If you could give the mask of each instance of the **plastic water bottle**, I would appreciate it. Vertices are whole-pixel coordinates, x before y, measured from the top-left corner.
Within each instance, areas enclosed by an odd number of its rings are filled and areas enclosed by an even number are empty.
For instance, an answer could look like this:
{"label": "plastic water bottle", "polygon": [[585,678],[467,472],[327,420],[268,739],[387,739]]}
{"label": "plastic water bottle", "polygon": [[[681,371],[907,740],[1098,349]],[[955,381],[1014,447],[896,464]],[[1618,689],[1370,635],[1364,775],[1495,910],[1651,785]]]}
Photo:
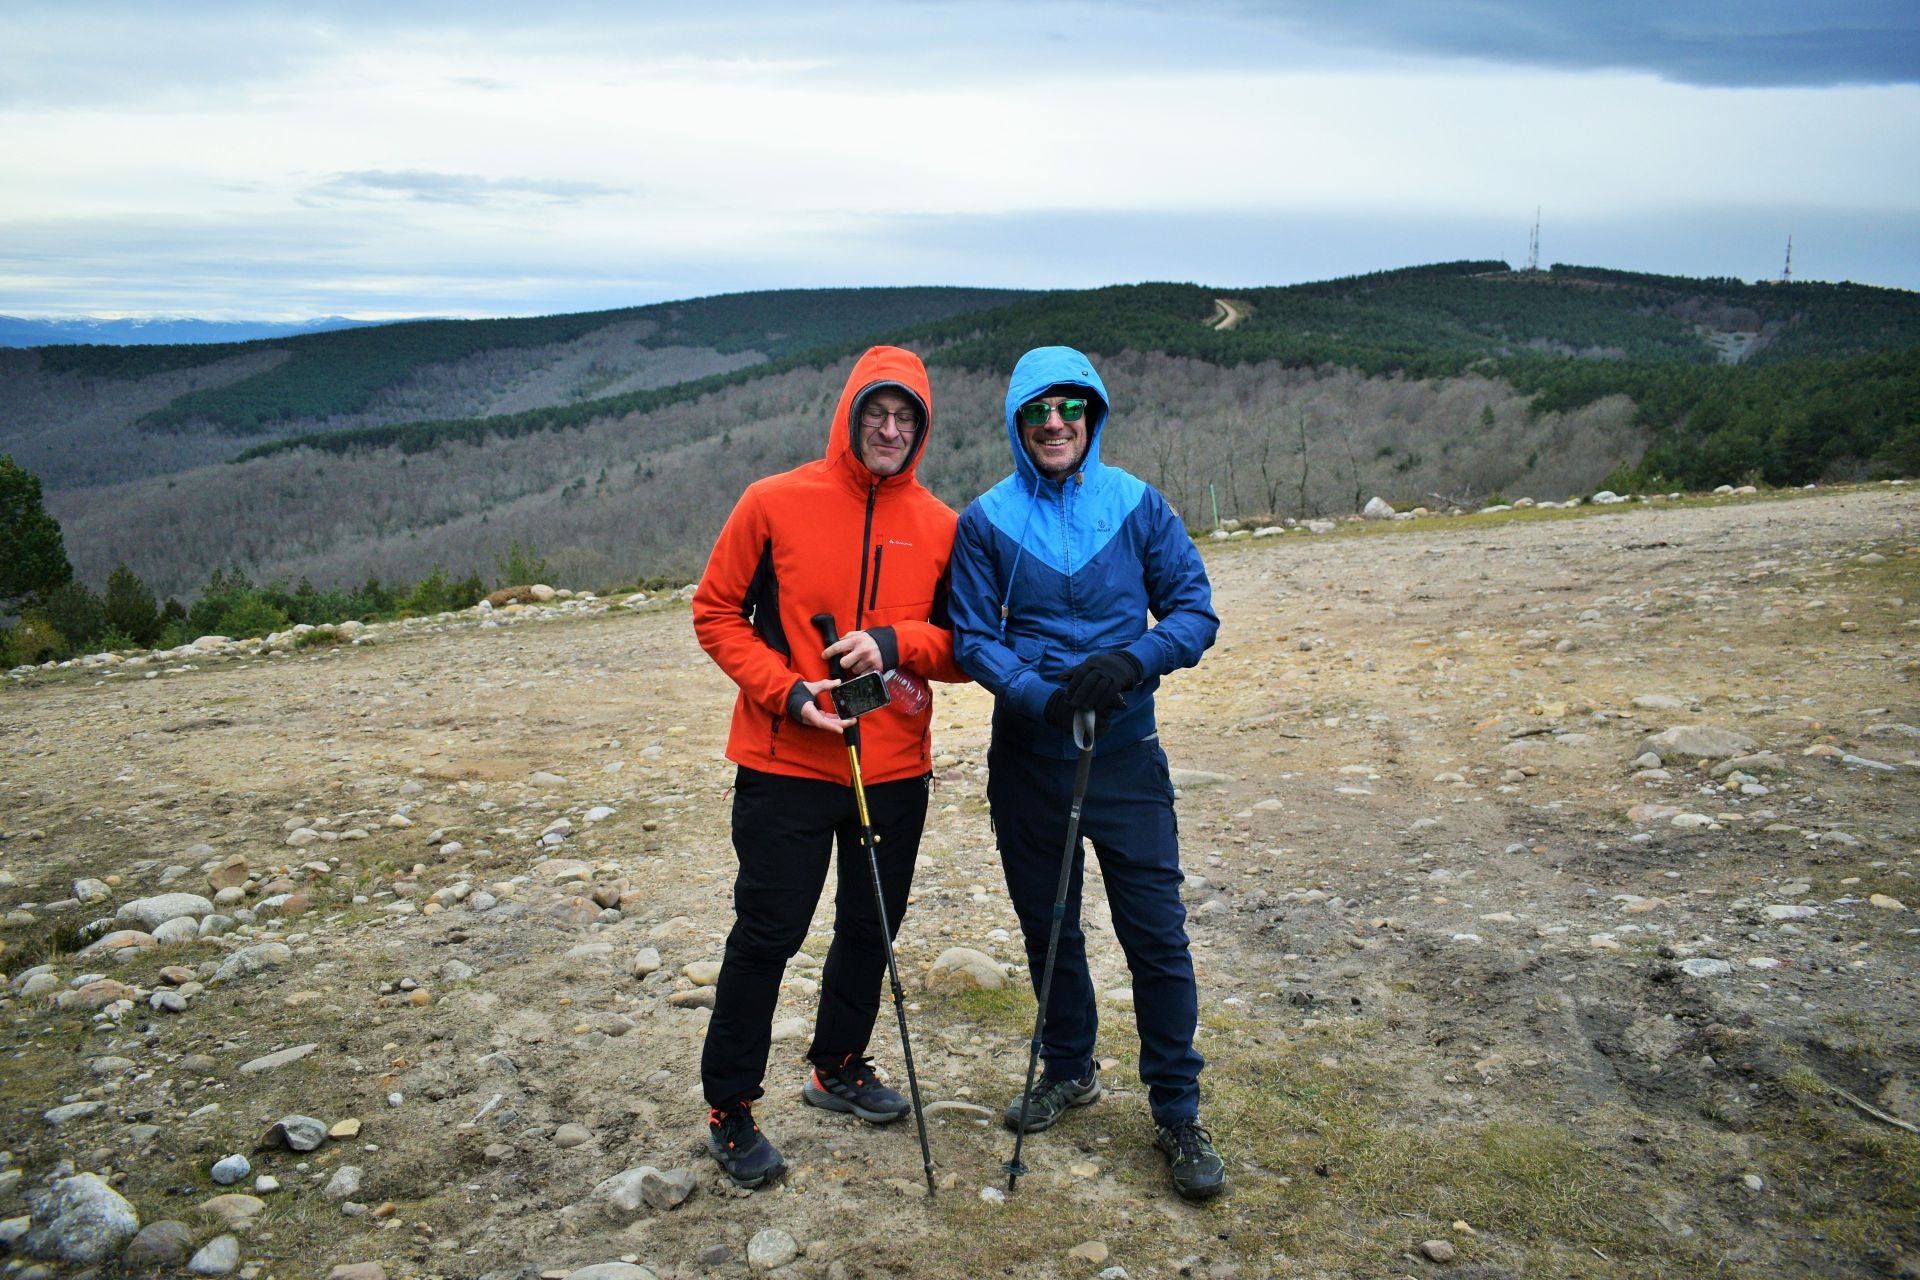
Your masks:
{"label": "plastic water bottle", "polygon": [[912,672],[896,668],[885,673],[884,678],[888,691],[891,705],[910,715],[917,715],[923,712],[931,705],[931,691],[926,681]]}

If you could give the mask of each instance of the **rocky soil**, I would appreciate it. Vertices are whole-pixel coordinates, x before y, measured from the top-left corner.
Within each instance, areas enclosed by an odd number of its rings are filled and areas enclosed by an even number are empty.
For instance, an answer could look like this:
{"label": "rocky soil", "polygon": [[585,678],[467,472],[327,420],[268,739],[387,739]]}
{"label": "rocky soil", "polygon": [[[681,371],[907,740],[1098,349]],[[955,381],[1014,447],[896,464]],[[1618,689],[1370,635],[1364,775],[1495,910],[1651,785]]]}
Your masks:
{"label": "rocky soil", "polygon": [[[911,1123],[880,1130],[800,1105],[802,1055],[830,912],[789,971],[762,1120],[793,1166],[776,1188],[735,1192],[703,1155],[697,1060],[729,913],[728,766],[721,755],[731,688],[694,645],[683,600],[607,610],[560,602],[364,631],[349,642],[28,672],[0,685],[0,1245],[9,1275],[117,1275],[138,1269],[253,1277],[1131,1276],[1920,1275],[1920,883],[1920,503],[1908,489],[1380,523],[1207,546],[1224,630],[1208,660],[1164,685],[1162,734],[1177,769],[1211,1124],[1235,1182],[1228,1198],[1196,1209],[1171,1196],[1134,1078],[1126,971],[1088,878],[1109,1096],[1025,1144],[1030,1174],[1005,1195],[1010,1136],[987,1116],[1019,1087],[1032,1005],[984,811],[988,700],[975,688],[939,691],[934,809],[900,949],[940,1191],[928,1200]],[[891,1014],[883,1008],[875,1055],[903,1086]]]}

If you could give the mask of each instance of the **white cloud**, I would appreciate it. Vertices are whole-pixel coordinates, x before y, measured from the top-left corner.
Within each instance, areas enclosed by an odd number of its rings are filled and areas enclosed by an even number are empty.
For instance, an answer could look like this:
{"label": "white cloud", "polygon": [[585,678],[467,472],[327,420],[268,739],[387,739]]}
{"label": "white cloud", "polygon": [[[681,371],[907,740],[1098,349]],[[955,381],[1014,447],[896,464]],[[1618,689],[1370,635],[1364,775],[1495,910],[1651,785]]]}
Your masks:
{"label": "white cloud", "polygon": [[[934,229],[1138,215],[1171,236],[1243,228],[1247,260],[1271,260],[1257,240],[1259,218],[1428,224],[1433,258],[1481,255],[1479,245],[1449,246],[1447,227],[1526,224],[1536,203],[1553,219],[1659,227],[1661,210],[1734,209],[1763,224],[1768,210],[1914,218],[1920,202],[1920,87],[1701,89],[1631,72],[1521,70],[1484,62],[1330,54],[1287,36],[1288,28],[1215,7],[1190,20],[1157,8],[1124,9],[1095,28],[1088,8],[956,4],[874,10],[858,44],[845,40],[849,7],[813,20],[784,7],[722,22],[548,19],[446,21],[401,10],[377,28],[243,16],[233,24],[125,10],[95,53],[77,38],[96,24],[38,12],[23,44],[0,53],[0,241],[36,245],[34,259],[0,250],[0,311],[130,310],[123,297],[178,296],[178,311],[230,305],[249,274],[268,297],[337,298],[319,310],[568,309],[584,296],[608,306],[608,281],[697,292],[783,283],[1006,282],[991,245],[957,260]],[[1879,282],[1920,284],[1920,246],[1891,243]],[[1113,268],[1112,244],[1076,263],[1070,236],[1058,244],[1060,279]],[[1189,256],[1142,244],[1131,279]],[[1293,279],[1325,274],[1303,255]]]}

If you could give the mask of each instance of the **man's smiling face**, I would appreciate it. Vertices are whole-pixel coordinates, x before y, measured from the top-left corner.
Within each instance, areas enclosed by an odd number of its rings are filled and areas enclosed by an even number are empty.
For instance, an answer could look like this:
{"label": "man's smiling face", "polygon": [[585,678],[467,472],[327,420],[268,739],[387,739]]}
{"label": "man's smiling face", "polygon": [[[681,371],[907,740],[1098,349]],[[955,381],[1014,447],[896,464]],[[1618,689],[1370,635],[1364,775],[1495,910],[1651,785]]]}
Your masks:
{"label": "man's smiling face", "polygon": [[[1088,449],[1088,413],[1093,406],[1084,395],[1073,396],[1048,394],[1028,403],[1021,411],[1020,434],[1021,441],[1040,472],[1052,481],[1062,481],[1079,469]],[[1066,421],[1060,407],[1071,404],[1081,406],[1073,421]],[[1039,404],[1048,407],[1044,420],[1035,426],[1031,421]]]}

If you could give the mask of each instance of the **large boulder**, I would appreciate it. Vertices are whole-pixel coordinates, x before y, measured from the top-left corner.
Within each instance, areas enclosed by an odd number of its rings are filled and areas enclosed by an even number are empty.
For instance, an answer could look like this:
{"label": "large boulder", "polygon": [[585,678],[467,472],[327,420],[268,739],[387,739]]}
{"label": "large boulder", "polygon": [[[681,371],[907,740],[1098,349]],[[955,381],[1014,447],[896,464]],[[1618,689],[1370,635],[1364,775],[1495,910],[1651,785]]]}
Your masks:
{"label": "large boulder", "polygon": [[200,918],[213,912],[213,903],[206,898],[195,894],[176,892],[138,899],[123,904],[116,913],[116,918],[123,921],[132,921],[148,932],[169,920],[184,917]]}
{"label": "large boulder", "polygon": [[116,1261],[125,1245],[139,1232],[140,1224],[134,1207],[96,1175],[84,1172],[28,1194],[27,1198],[35,1225],[24,1239],[29,1252],[38,1257],[90,1265]]}
{"label": "large boulder", "polygon": [[996,990],[1004,986],[1007,980],[1006,968],[992,957],[972,948],[956,947],[942,952],[936,959],[928,972],[926,983],[930,991]]}
{"label": "large boulder", "polygon": [[283,943],[271,942],[246,947],[232,953],[221,963],[211,981],[218,983],[257,974],[268,968],[291,963],[292,950]]}
{"label": "large boulder", "polygon": [[1674,756],[1687,756],[1700,759],[1718,759],[1753,753],[1758,747],[1756,740],[1737,731],[1713,725],[1696,724],[1676,726],[1644,738],[1634,752],[1635,756],[1649,752],[1657,753],[1664,761]]}

